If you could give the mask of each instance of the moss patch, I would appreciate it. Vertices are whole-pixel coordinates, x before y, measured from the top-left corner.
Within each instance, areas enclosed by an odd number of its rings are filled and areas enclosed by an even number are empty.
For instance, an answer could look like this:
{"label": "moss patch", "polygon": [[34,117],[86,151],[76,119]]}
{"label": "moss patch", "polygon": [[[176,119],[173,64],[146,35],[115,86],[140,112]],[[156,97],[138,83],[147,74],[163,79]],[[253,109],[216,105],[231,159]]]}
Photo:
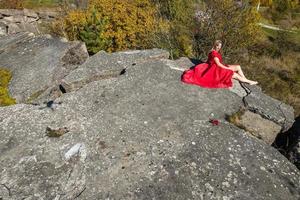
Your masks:
{"label": "moss patch", "polygon": [[0,68],[0,106],[6,106],[16,104],[16,100],[13,98],[9,96],[8,86],[12,76],[11,75],[10,71],[2,68]]}

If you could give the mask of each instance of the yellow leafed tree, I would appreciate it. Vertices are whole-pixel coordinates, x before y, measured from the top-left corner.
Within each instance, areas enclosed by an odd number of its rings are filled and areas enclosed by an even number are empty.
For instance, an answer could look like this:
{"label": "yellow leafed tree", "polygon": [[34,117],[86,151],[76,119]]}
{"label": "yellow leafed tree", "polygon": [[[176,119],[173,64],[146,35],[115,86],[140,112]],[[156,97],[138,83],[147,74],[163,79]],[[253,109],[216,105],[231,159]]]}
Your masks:
{"label": "yellow leafed tree", "polygon": [[157,31],[157,27],[161,27],[162,20],[156,20],[156,14],[157,10],[154,4],[147,0],[130,0],[126,1],[122,0],[90,0],[87,10],[75,10],[68,13],[65,17],[54,22],[53,27],[55,32],[65,36],[71,40],[79,39],[85,41],[91,54],[95,53],[100,50],[104,50],[111,52],[128,49],[142,49],[150,47],[153,33]]}

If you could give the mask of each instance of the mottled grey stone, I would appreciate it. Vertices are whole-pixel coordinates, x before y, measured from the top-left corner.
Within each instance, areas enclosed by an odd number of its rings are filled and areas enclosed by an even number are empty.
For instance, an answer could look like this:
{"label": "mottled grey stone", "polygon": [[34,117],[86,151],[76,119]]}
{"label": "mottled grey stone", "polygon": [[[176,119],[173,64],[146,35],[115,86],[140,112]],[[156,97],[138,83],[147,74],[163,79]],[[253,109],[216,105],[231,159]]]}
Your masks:
{"label": "mottled grey stone", "polygon": [[285,104],[282,102],[269,96],[268,96],[262,92],[260,87],[256,86],[252,86],[248,85],[247,87],[251,90],[251,92],[245,99],[249,108],[252,111],[257,113],[261,115],[265,118],[274,122],[281,125],[282,127],[282,132],[287,131],[290,127],[291,129],[293,122],[294,124],[294,108],[289,105]]}
{"label": "mottled grey stone", "polygon": [[59,12],[52,9],[42,8],[38,9],[37,8],[36,12],[39,17],[39,18],[49,20],[57,18],[59,16]]}
{"label": "mottled grey stone", "polygon": [[88,56],[88,54],[84,44],[80,42],[71,42],[65,43],[56,38],[48,38],[41,36],[34,37],[29,35],[27,32],[14,35],[8,36],[0,38],[0,49],[3,51],[0,55],[0,66],[11,71],[13,76],[9,86],[9,90],[12,97],[16,98],[17,102],[25,102],[32,97],[31,96],[44,90],[58,82],[73,69],[72,65],[83,63]]}
{"label": "mottled grey stone", "polygon": [[[59,12],[52,9],[38,9],[37,11],[28,9],[19,10],[11,9],[0,9],[0,23],[4,23],[8,25],[8,29],[5,34],[12,34],[20,32],[31,32],[37,34],[41,34],[41,32],[45,32],[49,30],[44,30],[48,23],[49,23],[57,16]],[[43,19],[40,18],[38,14],[40,14]]]}
{"label": "mottled grey stone", "polygon": [[25,17],[21,15],[15,15],[13,16],[8,16],[3,18],[3,20],[11,23],[21,23],[25,22]]}
{"label": "mottled grey stone", "polygon": [[12,23],[8,23],[8,24],[7,28],[8,26],[7,33],[9,35],[17,33],[22,32],[23,32],[23,31],[18,24]]}
{"label": "mottled grey stone", "polygon": [[0,14],[2,14],[4,16],[10,16],[17,15],[15,16],[19,15],[19,16],[24,14],[23,10],[15,9],[0,9]]}
{"label": "mottled grey stone", "polygon": [[37,13],[32,10],[28,9],[23,9],[23,12],[25,16],[33,18],[38,18],[38,17]]}
{"label": "mottled grey stone", "polygon": [[115,53],[111,54],[101,51],[91,57],[84,63],[75,70],[69,73],[62,81],[62,85],[69,91],[73,91],[92,81],[114,77],[119,76],[122,70],[126,70],[126,69],[139,63],[143,63],[149,60],[168,58],[170,54],[166,51],[155,49],[149,50],[136,50],[122,51]]}
{"label": "mottled grey stone", "polygon": [[245,129],[258,138],[260,138],[268,144],[270,145],[274,142],[276,137],[281,130],[281,126],[269,120],[263,118],[258,114],[248,111],[247,111],[243,113],[239,122]]}
{"label": "mottled grey stone", "polygon": [[8,28],[6,24],[2,22],[0,22],[0,35],[2,36],[7,35],[7,28]]}
{"label": "mottled grey stone", "polygon": [[[122,58],[127,71],[123,75],[113,78],[91,81],[76,90],[64,94],[56,99],[55,102],[62,102],[53,109],[48,108],[40,109],[41,105],[36,106],[21,104],[0,108],[0,169],[0,191],[3,199],[37,198],[42,199],[122,199],[248,199],[266,200],[283,199],[299,200],[300,196],[300,173],[295,166],[277,151],[262,141],[248,135],[242,130],[224,120],[225,116],[236,112],[243,104],[241,97],[227,89],[208,89],[180,82],[181,71],[173,69],[165,63],[165,59],[152,59],[148,56],[139,63],[126,55],[136,56],[150,54],[151,50],[141,52],[105,54],[89,58],[82,66],[91,67],[96,64],[105,67],[105,56],[112,58],[112,64]],[[46,137],[46,130],[48,126],[59,128],[67,127],[68,131],[59,137]],[[220,121],[219,126],[214,126],[208,121],[212,117]],[[81,78],[77,72],[76,78],[72,77],[74,81]],[[130,66],[133,61],[137,64]]]}

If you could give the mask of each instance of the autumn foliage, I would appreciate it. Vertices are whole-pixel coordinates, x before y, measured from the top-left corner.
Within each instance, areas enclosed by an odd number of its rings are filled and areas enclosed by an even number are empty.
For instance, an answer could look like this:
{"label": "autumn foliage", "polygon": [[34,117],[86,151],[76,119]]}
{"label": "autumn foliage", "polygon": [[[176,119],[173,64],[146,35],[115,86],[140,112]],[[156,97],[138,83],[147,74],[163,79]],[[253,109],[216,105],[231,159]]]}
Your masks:
{"label": "autumn foliage", "polygon": [[147,0],[133,0],[129,1],[117,0],[90,0],[87,10],[74,10],[68,13],[64,18],[60,19],[54,23],[53,27],[55,31],[71,40],[79,39],[86,42],[89,52],[93,54],[101,49],[110,52],[128,49],[142,49],[151,47],[151,39],[153,38],[153,34],[156,33],[163,24],[162,20],[156,18],[157,9],[154,4]]}

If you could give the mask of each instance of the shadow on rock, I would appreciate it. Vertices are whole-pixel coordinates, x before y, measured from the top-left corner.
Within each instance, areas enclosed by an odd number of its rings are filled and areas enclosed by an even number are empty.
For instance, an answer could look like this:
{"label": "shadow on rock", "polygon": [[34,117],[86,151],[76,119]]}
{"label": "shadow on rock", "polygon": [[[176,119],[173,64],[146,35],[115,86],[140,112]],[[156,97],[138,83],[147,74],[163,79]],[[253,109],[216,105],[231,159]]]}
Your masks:
{"label": "shadow on rock", "polygon": [[199,64],[204,63],[204,61],[194,58],[189,58],[189,60],[195,65],[190,68],[191,69],[192,69]]}
{"label": "shadow on rock", "polygon": [[283,154],[285,156],[300,169],[300,116],[298,116],[295,120],[295,121],[292,127],[287,131],[279,134],[272,145],[274,147],[279,150],[279,152]]}

